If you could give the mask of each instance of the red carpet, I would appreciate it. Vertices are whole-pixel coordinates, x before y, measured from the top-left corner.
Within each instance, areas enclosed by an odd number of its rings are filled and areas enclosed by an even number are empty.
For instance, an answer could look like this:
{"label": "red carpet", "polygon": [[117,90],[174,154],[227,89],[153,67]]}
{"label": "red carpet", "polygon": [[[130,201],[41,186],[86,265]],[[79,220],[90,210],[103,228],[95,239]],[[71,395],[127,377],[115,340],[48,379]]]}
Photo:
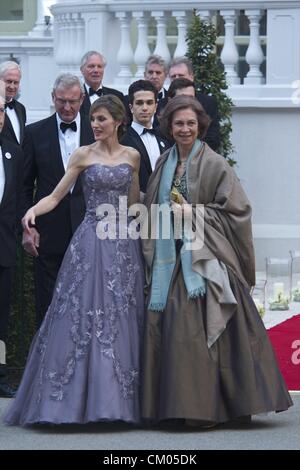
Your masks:
{"label": "red carpet", "polygon": [[300,390],[300,314],[299,314],[269,329],[268,333],[279,364],[279,367],[289,390]]}

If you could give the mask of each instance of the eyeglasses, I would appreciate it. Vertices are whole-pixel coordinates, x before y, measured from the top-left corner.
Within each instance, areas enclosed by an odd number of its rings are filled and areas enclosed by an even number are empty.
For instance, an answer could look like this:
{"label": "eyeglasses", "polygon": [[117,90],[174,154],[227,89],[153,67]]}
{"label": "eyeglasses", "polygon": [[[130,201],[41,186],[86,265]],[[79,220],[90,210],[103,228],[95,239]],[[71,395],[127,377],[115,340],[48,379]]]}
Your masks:
{"label": "eyeglasses", "polygon": [[79,104],[81,100],[81,98],[77,99],[69,100],[67,100],[54,96],[55,100],[59,105],[64,106],[68,103],[71,107],[72,106]]}

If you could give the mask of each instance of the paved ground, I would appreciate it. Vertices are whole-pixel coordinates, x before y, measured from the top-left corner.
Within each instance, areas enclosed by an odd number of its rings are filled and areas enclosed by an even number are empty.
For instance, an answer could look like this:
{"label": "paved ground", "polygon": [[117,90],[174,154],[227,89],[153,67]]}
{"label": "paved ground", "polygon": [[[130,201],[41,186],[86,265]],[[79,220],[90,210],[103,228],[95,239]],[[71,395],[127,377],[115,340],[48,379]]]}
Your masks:
{"label": "paved ground", "polygon": [[141,449],[148,450],[159,450],[234,449],[295,449],[300,450],[300,394],[293,395],[294,406],[284,413],[256,416],[250,425],[228,425],[212,430],[201,431],[189,430],[183,427],[163,427],[154,429],[134,428],[124,424],[94,424],[82,426],[76,425],[48,427],[44,426],[29,428],[9,427],[2,424],[2,416],[9,402],[7,399],[0,399],[0,450],[15,450],[55,450],[137,450]]}

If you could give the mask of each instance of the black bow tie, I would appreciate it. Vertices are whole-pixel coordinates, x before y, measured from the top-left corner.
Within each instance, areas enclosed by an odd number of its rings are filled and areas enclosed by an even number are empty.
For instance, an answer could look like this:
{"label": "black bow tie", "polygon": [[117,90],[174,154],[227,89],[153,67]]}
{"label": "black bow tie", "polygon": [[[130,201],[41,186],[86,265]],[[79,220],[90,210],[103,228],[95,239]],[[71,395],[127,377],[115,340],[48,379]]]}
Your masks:
{"label": "black bow tie", "polygon": [[15,101],[13,100],[9,101],[11,102],[5,103],[5,110],[8,106],[8,108],[13,109],[14,109],[15,105]]}
{"label": "black bow tie", "polygon": [[103,94],[103,92],[101,88],[96,91],[91,88],[89,88],[89,96],[94,96],[92,95],[97,94],[100,98]]}
{"label": "black bow tie", "polygon": [[63,133],[65,133],[68,128],[74,131],[75,133],[77,130],[77,125],[75,121],[74,121],[70,123],[61,122],[60,124],[60,128]]}
{"label": "black bow tie", "polygon": [[142,134],[143,135],[147,133],[149,133],[153,135],[155,135],[155,130],[152,128],[144,128]]}
{"label": "black bow tie", "polygon": [[157,98],[158,101],[162,99],[163,97],[163,92],[159,92]]}

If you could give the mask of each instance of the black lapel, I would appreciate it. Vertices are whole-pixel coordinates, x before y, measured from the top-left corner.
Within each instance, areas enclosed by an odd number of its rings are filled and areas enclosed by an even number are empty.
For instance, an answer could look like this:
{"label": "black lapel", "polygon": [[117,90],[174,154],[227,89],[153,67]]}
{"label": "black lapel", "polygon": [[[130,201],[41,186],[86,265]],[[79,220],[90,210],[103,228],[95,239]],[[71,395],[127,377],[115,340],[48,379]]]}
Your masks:
{"label": "black lapel", "polygon": [[[6,113],[5,118],[3,132],[4,135],[11,135],[15,142],[15,143],[19,145],[19,143],[18,141],[15,133],[10,119],[8,115]],[[5,128],[6,126],[6,130]]]}
{"label": "black lapel", "polygon": [[161,136],[160,134],[156,132],[155,135],[156,138],[159,146],[160,152],[160,154],[164,153],[167,150],[168,146],[166,142]]}
{"label": "black lapel", "polygon": [[57,123],[56,114],[53,114],[49,119],[49,128],[47,129],[47,133],[49,129],[49,133],[46,137],[49,143],[49,155],[51,155],[51,160],[53,165],[54,171],[58,178],[61,179],[65,172],[61,151],[59,143],[58,128]]}
{"label": "black lapel", "polygon": [[91,105],[89,97],[89,93],[84,84],[85,96],[83,102],[80,109],[81,113],[81,115],[89,115],[89,112]]}
{"label": "black lapel", "polygon": [[16,101],[15,102],[15,112],[16,112],[20,127],[20,145],[22,144],[24,136],[24,128],[25,124],[23,119],[23,115],[20,104]]}
{"label": "black lapel", "polygon": [[80,135],[80,146],[87,145],[88,145],[94,142],[94,135],[91,126],[90,120],[84,115],[85,116],[81,116]]}

